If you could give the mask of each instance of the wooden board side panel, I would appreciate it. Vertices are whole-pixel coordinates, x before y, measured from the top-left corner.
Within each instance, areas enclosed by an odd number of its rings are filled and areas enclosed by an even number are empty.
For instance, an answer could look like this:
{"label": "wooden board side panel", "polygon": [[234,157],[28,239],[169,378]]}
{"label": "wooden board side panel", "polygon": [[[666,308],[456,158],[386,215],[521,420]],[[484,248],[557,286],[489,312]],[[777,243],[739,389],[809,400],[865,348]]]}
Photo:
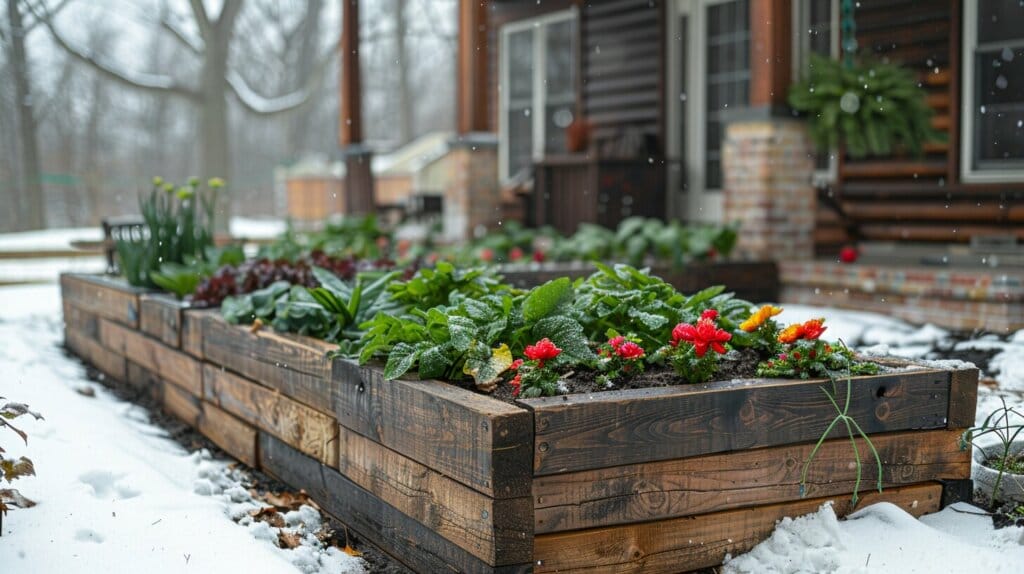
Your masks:
{"label": "wooden board side panel", "polygon": [[79,307],[72,305],[69,301],[65,300],[62,305],[63,309],[63,314],[64,328],[65,332],[73,331],[80,335],[90,338],[94,340],[99,340],[99,318],[96,314],[84,310]]}
{"label": "wooden board side panel", "polygon": [[203,368],[204,398],[222,409],[263,430],[272,434],[305,454],[313,457],[330,466],[336,466],[338,461],[338,426],[333,417],[323,414],[277,392],[236,375],[206,362]]}
{"label": "wooden board side panel", "polygon": [[202,344],[202,324],[205,317],[211,315],[219,313],[217,309],[187,309],[182,314],[181,337],[181,347],[183,351],[192,356],[200,359],[204,358]]}
{"label": "wooden board side panel", "polygon": [[202,396],[202,380],[201,363],[192,357],[171,348],[139,332],[110,321],[103,319],[100,323],[101,340],[104,346],[133,361],[156,374],[166,381],[180,386],[193,395]]}
{"label": "wooden board side panel", "polygon": [[[736,555],[748,551],[771,534],[778,519],[811,513],[830,500],[837,515],[844,516],[852,510],[849,497],[817,498],[633,525],[568,532],[538,536],[535,542],[535,572],[606,574],[640,573],[649,574],[672,574],[721,564],[726,554]],[[940,510],[942,486],[936,483],[926,483],[872,493],[863,497],[857,508],[883,501],[893,503],[915,517]]]}
{"label": "wooden board side panel", "polygon": [[[537,534],[658,520],[802,499],[801,475],[814,443],[806,443],[657,462],[636,464],[536,478],[533,483]],[[969,478],[971,469],[970,451],[959,448],[960,431],[943,430],[877,434],[871,439],[883,463],[883,483],[886,488],[937,480]],[[809,466],[805,496],[810,497],[847,497],[855,491],[857,469],[851,443],[846,439],[825,441]],[[857,444],[863,471],[860,493],[871,491],[877,484],[877,466],[867,444],[861,438]]]}
{"label": "wooden board side panel", "polygon": [[976,367],[954,371],[951,376],[950,403],[948,415],[948,428],[955,429],[961,429],[974,426],[975,422],[977,403],[977,395],[979,376],[979,371]]}
{"label": "wooden board side panel", "polygon": [[146,291],[132,287],[117,279],[103,276],[78,274],[62,274],[60,279],[62,298],[80,308],[106,318],[134,328],[139,326],[139,296]]}
{"label": "wooden board side panel", "polygon": [[323,465],[314,459],[300,453],[285,443],[266,433],[259,433],[260,464],[264,471],[295,488],[303,488],[326,511],[361,534],[365,538],[416,572],[444,573],[523,574],[531,571],[530,564],[493,567],[443,537],[432,529],[409,517],[346,478],[337,470]]}
{"label": "wooden board side panel", "polygon": [[220,365],[263,385],[273,388],[306,405],[327,414],[332,414],[329,381],[329,366],[325,355],[332,346],[321,341],[312,346],[311,338],[300,342],[288,337],[263,332],[251,333],[249,328],[227,324],[218,314],[205,314],[202,321],[202,355],[209,362]]}
{"label": "wooden board side panel", "polygon": [[[840,405],[844,405],[848,381],[838,381],[834,391],[829,383],[818,381],[775,381],[733,381],[681,387],[614,392],[521,401],[534,409],[536,428],[534,466],[535,475],[544,475],[796,443],[817,441],[837,414],[824,390],[835,392]],[[950,373],[945,371],[913,371],[852,379],[849,414],[868,433],[945,428],[949,405]],[[837,426],[829,436],[837,439],[844,435]]]}
{"label": "wooden board side panel", "polygon": [[528,411],[439,381],[384,380],[381,369],[374,367],[360,367],[352,361],[336,360],[332,382],[336,417],[342,425],[419,463],[494,498],[517,498],[530,495],[533,434],[532,416]]}
{"label": "wooden board side panel", "polygon": [[257,431],[254,427],[218,408],[206,402],[201,402],[201,414],[198,420],[198,430],[226,452],[240,461],[253,468],[258,468]]}
{"label": "wooden board side panel", "polygon": [[181,348],[181,332],[183,311],[187,305],[165,295],[141,295],[140,300],[140,330],[150,336],[169,346],[176,348]]}
{"label": "wooden board side panel", "polygon": [[345,428],[340,426],[340,451],[338,468],[344,476],[380,499],[491,565],[503,565],[529,562],[532,558],[533,527],[532,502],[528,496],[516,499],[495,500]]}
{"label": "wooden board side panel", "polygon": [[126,361],[123,355],[117,353],[103,346],[95,339],[74,331],[68,331],[65,335],[65,343],[68,349],[102,373],[106,376],[118,381],[124,381],[126,376]]}

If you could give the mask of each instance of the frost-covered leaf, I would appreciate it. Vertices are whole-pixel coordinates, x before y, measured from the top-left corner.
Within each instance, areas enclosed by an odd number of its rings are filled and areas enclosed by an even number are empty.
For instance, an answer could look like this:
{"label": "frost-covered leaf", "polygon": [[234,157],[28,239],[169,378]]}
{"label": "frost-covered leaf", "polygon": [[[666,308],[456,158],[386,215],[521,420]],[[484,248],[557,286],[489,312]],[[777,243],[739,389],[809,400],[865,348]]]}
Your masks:
{"label": "frost-covered leaf", "polygon": [[522,307],[522,313],[525,320],[529,323],[535,322],[554,313],[571,300],[573,292],[572,283],[569,278],[563,277],[548,282],[533,289],[523,302]]}
{"label": "frost-covered leaf", "polygon": [[456,315],[449,315],[448,322],[449,335],[451,343],[456,349],[463,350],[467,349],[476,337],[478,329],[477,325],[472,319]]}
{"label": "frost-covered leaf", "polygon": [[0,489],[0,507],[7,505],[12,505],[21,508],[27,508],[35,506],[35,502],[21,495],[19,491],[15,489]]}
{"label": "frost-covered leaf", "polygon": [[432,346],[421,354],[419,360],[419,376],[423,379],[433,379],[442,377],[451,365],[451,362],[441,346]]}
{"label": "frost-covered leaf", "polygon": [[596,356],[590,348],[582,327],[577,321],[566,316],[556,315],[542,319],[535,324],[532,330],[532,335],[536,339],[548,338],[558,347],[563,350],[557,359],[561,362],[579,362],[584,363],[596,360]]}
{"label": "frost-covered leaf", "polygon": [[669,321],[669,319],[663,316],[646,312],[635,307],[631,307],[628,312],[628,316],[640,322],[646,328],[653,331],[664,327]]}
{"label": "frost-covered leaf", "polygon": [[18,459],[0,459],[0,473],[7,482],[12,482],[17,479],[27,476],[35,476],[34,466],[31,460],[23,456]]}
{"label": "frost-covered leaf", "polygon": [[474,351],[470,353],[463,368],[464,373],[473,377],[478,387],[484,390],[493,390],[499,376],[509,368],[513,361],[511,351],[505,343],[494,349],[488,349],[485,345],[479,353],[480,345],[474,345]]}
{"label": "frost-covered leaf", "polygon": [[412,345],[404,343],[398,343],[391,351],[388,356],[384,371],[384,378],[387,380],[393,380],[403,375],[411,369],[423,351]]}

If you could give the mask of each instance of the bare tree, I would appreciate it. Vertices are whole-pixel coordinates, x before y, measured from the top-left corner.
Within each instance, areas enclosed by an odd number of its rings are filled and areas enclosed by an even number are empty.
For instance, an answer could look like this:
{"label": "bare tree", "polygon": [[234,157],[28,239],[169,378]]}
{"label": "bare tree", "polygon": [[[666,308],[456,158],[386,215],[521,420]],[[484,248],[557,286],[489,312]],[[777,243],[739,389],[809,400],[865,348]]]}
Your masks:
{"label": "bare tree", "polygon": [[13,79],[15,104],[20,145],[20,161],[21,183],[15,191],[15,203],[17,216],[13,223],[16,229],[38,229],[44,227],[44,218],[38,141],[35,116],[34,118],[32,85],[29,73],[25,42],[28,31],[19,0],[7,0],[7,29],[0,32],[0,38],[7,48],[7,59]]}
{"label": "bare tree", "polygon": [[[190,15],[198,31],[198,38],[190,36],[176,19],[165,17],[160,23],[163,29],[200,61],[200,75],[192,85],[185,84],[169,74],[144,74],[125,70],[109,60],[76,45],[62,34],[51,14],[39,14],[56,43],[71,56],[107,78],[128,87],[153,93],[175,95],[195,104],[199,110],[196,118],[200,147],[200,174],[204,179],[217,176],[230,178],[230,146],[228,124],[228,95],[232,94],[248,113],[264,116],[271,116],[294,110],[305,103],[322,77],[332,54],[324,55],[302,88],[282,96],[267,97],[254,90],[240,73],[229,64],[230,48],[239,14],[243,5],[243,0],[224,0],[220,13],[215,17],[207,12],[202,0],[190,0]],[[222,198],[222,203],[218,209],[220,226],[225,226],[230,212],[226,196]]]}

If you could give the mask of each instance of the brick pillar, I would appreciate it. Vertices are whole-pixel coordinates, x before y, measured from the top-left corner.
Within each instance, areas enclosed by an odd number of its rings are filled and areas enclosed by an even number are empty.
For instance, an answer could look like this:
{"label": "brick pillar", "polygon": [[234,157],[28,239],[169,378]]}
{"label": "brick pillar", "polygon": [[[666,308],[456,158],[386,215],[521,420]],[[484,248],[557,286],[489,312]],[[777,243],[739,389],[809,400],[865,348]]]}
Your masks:
{"label": "brick pillar", "polygon": [[817,193],[812,183],[814,165],[811,146],[803,123],[795,120],[773,118],[760,120],[738,121],[727,126],[722,149],[722,165],[724,177],[723,221],[740,223],[737,253],[761,260],[797,260],[813,258]]}
{"label": "brick pillar", "polygon": [[452,142],[452,148],[447,158],[450,176],[444,195],[443,213],[444,237],[450,240],[457,240],[474,237],[477,229],[492,229],[497,227],[502,214],[497,172],[497,141],[493,134],[472,134],[463,136]]}

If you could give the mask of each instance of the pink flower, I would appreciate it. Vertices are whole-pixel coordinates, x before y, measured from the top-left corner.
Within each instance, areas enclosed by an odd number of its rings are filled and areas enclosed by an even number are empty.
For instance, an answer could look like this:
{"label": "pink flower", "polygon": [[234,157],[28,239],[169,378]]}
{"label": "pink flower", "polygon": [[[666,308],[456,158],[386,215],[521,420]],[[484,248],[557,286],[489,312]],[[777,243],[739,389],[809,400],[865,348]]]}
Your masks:
{"label": "pink flower", "polygon": [[622,346],[626,341],[623,336],[617,336],[608,340],[608,345],[612,347],[613,349],[618,350],[620,346]]}
{"label": "pink flower", "polygon": [[513,247],[509,252],[509,260],[513,262],[518,261],[524,257],[524,253],[522,249],[518,247]]}
{"label": "pink flower", "polygon": [[493,261],[494,257],[494,253],[492,249],[488,248],[483,248],[480,252],[479,256],[481,260],[485,262],[489,262]]}
{"label": "pink flower", "polygon": [[523,363],[523,359],[515,359],[509,367],[509,370],[517,370],[521,367]]}
{"label": "pink flower", "polygon": [[644,349],[634,342],[626,341],[616,348],[616,354],[620,357],[627,360],[643,358],[646,355]]}

